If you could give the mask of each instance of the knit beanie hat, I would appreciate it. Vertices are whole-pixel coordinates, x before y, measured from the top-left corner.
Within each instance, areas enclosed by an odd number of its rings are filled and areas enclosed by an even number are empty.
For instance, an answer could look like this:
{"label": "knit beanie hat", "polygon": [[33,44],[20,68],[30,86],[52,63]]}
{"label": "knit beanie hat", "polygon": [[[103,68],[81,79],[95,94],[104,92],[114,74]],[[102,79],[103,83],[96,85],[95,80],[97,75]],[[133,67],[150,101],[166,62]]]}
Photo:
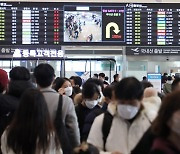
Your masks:
{"label": "knit beanie hat", "polygon": [[8,77],[7,72],[2,69],[0,69],[0,84],[3,89],[5,89],[8,83]]}

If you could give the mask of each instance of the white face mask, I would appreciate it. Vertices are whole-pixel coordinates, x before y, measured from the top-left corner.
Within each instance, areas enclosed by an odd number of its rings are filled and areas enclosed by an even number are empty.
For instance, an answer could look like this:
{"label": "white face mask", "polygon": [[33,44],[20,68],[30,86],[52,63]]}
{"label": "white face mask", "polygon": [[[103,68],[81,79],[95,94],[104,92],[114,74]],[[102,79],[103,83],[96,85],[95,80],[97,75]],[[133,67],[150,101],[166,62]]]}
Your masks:
{"label": "white face mask", "polygon": [[131,119],[135,117],[139,110],[139,107],[130,105],[125,105],[119,104],[117,108],[118,112],[118,113],[120,116],[121,117],[124,119],[128,119],[127,120]]}
{"label": "white face mask", "polygon": [[172,119],[172,121],[173,122],[171,126],[172,131],[179,135],[180,137],[180,119],[176,118]]}
{"label": "white face mask", "polygon": [[67,96],[71,96],[72,94],[72,87],[68,87],[64,89],[65,91],[65,95]]}
{"label": "white face mask", "polygon": [[91,100],[86,100],[85,103],[88,108],[91,109],[93,108],[98,104],[99,100],[95,100],[89,101]]}

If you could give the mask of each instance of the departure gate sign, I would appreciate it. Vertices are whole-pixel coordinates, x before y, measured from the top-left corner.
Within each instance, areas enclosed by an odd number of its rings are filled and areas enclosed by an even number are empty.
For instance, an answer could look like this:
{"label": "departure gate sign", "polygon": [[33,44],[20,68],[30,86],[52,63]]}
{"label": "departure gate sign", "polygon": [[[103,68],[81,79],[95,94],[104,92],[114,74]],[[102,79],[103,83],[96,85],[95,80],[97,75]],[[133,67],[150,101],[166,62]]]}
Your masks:
{"label": "departure gate sign", "polygon": [[132,3],[83,3],[49,2],[45,3],[39,2],[0,2],[0,47],[6,48],[8,46],[18,47],[30,45],[37,46],[54,46],[56,47],[60,45],[105,45],[132,46],[180,46],[180,5],[176,3],[144,3],[140,4]]}

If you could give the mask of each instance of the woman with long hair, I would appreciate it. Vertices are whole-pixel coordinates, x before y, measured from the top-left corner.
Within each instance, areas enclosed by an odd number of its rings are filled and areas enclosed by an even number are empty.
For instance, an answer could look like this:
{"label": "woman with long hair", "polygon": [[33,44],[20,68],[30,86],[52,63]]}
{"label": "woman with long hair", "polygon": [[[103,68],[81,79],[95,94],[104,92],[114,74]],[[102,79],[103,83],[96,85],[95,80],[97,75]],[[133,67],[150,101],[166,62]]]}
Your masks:
{"label": "woman with long hair", "polygon": [[43,95],[39,90],[35,89],[27,89],[29,90],[25,91],[21,98],[19,106],[15,116],[12,122],[6,129],[3,134],[1,138],[1,149],[3,154],[61,154],[61,151],[60,144],[56,135],[56,133],[49,115],[48,109]]}
{"label": "woman with long hair", "polygon": [[59,93],[59,94],[68,96],[69,97],[72,95],[73,91],[73,90],[70,79],[66,78],[57,77],[54,82],[53,85],[53,87],[51,87]]}
{"label": "woman with long hair", "polygon": [[151,128],[152,132],[156,137],[153,142],[150,153],[148,154],[179,154],[180,152],[180,95],[180,91],[178,90],[169,94],[164,98],[157,117],[153,123]]}

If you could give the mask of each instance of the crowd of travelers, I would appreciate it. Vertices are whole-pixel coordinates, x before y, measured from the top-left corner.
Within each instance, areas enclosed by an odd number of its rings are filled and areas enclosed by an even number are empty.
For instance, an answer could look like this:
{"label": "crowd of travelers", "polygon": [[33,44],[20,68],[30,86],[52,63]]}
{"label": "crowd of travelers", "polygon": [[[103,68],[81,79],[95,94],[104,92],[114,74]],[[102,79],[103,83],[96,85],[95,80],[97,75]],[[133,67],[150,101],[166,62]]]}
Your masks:
{"label": "crowd of travelers", "polygon": [[146,77],[141,81],[134,77],[129,77],[121,78],[119,74],[114,75],[114,81],[110,84],[104,73],[94,74],[94,76],[83,82],[79,76],[71,76],[70,78],[56,77],[54,68],[50,65],[46,63],[42,63],[34,68],[33,76],[35,79],[35,83],[32,82],[30,73],[27,68],[20,66],[12,68],[9,74],[4,70],[0,68],[0,124],[1,146],[0,154],[93,154],[180,154],[180,77],[173,78],[164,74],[162,92],[157,91],[150,82],[148,82]]}

